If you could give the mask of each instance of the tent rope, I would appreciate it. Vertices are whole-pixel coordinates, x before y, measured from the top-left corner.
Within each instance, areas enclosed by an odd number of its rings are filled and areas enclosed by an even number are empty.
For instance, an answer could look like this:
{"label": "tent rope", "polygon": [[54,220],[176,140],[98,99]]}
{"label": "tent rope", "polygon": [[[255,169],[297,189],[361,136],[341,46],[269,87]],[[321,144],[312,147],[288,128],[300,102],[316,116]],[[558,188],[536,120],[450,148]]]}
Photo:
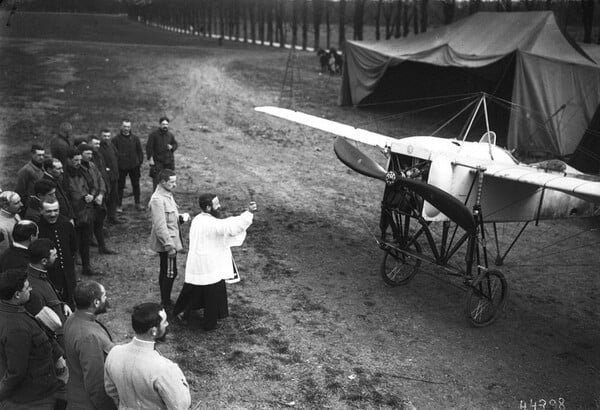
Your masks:
{"label": "tent rope", "polygon": [[[473,94],[466,95],[466,97],[448,102],[446,103],[442,103],[426,107],[398,113],[377,117],[377,119],[368,122],[366,121],[358,124],[359,127],[363,127],[378,123],[384,120],[392,120],[401,118],[404,116],[413,115],[417,113],[424,112],[429,110],[433,110],[441,107],[458,103],[462,101],[469,101],[470,105],[473,98]],[[440,127],[436,132],[442,129],[444,127]]]}
{"label": "tent rope", "polygon": [[[410,99],[394,100],[387,101],[383,102],[369,103],[361,103],[356,105],[356,107],[368,107],[388,105],[406,103],[420,102],[423,101],[444,99],[451,98],[460,98],[462,99],[467,98],[471,98],[475,96],[480,95],[479,91],[474,93],[466,93],[447,95],[441,95],[430,97],[426,97]],[[445,104],[451,104],[457,101],[453,100]]]}

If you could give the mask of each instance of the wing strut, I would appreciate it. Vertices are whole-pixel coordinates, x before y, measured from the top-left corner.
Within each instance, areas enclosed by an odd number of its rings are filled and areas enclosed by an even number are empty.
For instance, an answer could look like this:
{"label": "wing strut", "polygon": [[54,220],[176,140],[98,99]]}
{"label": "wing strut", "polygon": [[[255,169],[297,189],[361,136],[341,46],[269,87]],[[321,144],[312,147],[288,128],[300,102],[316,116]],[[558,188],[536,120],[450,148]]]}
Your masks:
{"label": "wing strut", "polygon": [[495,240],[497,252],[497,255],[495,263],[498,266],[502,266],[506,257],[512,248],[516,243],[531,221],[526,221],[505,252],[502,256],[500,256],[501,252],[500,250],[498,234],[497,229],[497,223],[495,222],[492,223],[493,225]]}

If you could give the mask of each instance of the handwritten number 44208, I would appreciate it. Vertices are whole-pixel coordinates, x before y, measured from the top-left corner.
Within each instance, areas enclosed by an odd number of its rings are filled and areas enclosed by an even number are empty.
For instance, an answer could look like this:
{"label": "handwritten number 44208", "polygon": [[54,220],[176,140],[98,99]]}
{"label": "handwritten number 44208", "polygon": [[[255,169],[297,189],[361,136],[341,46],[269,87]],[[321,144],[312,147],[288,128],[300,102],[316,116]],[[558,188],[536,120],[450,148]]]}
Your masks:
{"label": "handwritten number 44208", "polygon": [[551,399],[547,401],[544,399],[540,399],[535,402],[532,398],[528,402],[524,400],[520,400],[519,406],[519,410],[566,410],[564,398],[560,397],[557,399]]}

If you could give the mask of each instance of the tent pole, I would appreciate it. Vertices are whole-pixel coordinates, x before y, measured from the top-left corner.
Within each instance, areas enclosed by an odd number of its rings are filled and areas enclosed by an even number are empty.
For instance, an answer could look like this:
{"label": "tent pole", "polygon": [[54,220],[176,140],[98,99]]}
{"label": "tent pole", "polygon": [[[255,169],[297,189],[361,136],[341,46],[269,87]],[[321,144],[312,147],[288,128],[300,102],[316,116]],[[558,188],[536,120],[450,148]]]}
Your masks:
{"label": "tent pole", "polygon": [[[483,93],[482,92],[482,97],[480,98],[476,108],[475,109],[472,115],[468,126],[463,137],[462,141],[464,142],[466,139],[469,133],[473,123],[483,101],[484,97]],[[462,150],[462,144],[458,151],[459,153],[461,148]]]}
{"label": "tent pole", "polygon": [[486,131],[488,143],[488,146],[490,157],[493,161],[494,160],[492,151],[491,136],[489,124],[489,120],[487,108],[487,104],[485,96],[485,94],[483,94],[482,98],[483,102],[484,112],[486,127]]}

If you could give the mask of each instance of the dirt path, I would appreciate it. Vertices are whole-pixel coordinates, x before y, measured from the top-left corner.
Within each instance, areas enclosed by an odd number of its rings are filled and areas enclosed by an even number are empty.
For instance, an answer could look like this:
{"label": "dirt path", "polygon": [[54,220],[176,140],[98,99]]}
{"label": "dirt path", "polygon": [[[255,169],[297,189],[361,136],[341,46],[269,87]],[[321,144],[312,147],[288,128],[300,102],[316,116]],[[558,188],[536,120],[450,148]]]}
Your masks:
{"label": "dirt path", "polygon": [[[352,390],[352,377],[367,385],[371,383],[397,397],[411,398],[422,408],[475,408],[484,403],[497,408],[517,407],[521,401],[567,398],[572,403],[593,403],[593,384],[598,382],[597,327],[587,327],[598,313],[597,305],[588,303],[597,300],[598,281],[589,266],[573,269],[566,284],[563,278],[564,266],[546,266],[564,260],[538,259],[539,268],[506,266],[514,301],[509,305],[506,319],[489,329],[472,329],[466,326],[461,315],[463,295],[423,275],[406,289],[387,289],[377,276],[380,255],[368,230],[375,230],[380,186],[348,171],[333,158],[329,137],[260,116],[249,110],[255,104],[276,104],[274,92],[259,95],[260,87],[245,87],[217,67],[226,65],[228,58],[211,60],[196,70],[194,84],[206,84],[200,93],[229,96],[230,100],[209,108],[206,115],[222,117],[215,123],[219,141],[209,140],[218,149],[208,157],[218,157],[219,174],[241,193],[251,188],[265,205],[265,212],[258,215],[256,236],[248,238],[263,263],[276,265],[281,271],[271,273],[278,283],[246,281],[242,294],[254,301],[253,305],[271,313],[282,328],[286,339],[312,367],[312,379],[326,381],[333,372],[347,382],[346,389]],[[539,230],[560,237],[569,225],[545,225],[530,232],[520,245],[538,240]],[[191,105],[188,115],[202,111],[202,106]],[[598,235],[589,234],[580,241],[597,241]],[[590,249],[579,255],[593,260],[595,256]],[[366,396],[376,394],[367,388],[356,394]],[[521,250],[514,256],[525,258],[530,251]],[[199,93],[193,89],[189,102]]]}
{"label": "dirt path", "polygon": [[[253,112],[254,105],[277,105],[289,52],[251,47],[220,48],[211,43],[193,48],[57,42],[27,41],[2,43],[4,82],[0,112],[4,114],[0,137],[3,183],[17,166],[7,159],[27,150],[32,129],[48,131],[67,118],[81,135],[94,132],[107,122],[114,129],[124,114],[134,119],[134,131],[144,138],[162,112],[169,114],[181,146],[176,158],[179,177],[177,197],[182,208],[194,212],[197,193],[208,190],[218,193],[231,212],[238,212],[252,195],[261,207],[243,248],[235,250],[244,281],[229,287],[231,316],[218,331],[208,334],[173,324],[171,342],[160,349],[178,360],[186,373],[199,408],[408,408],[408,400],[419,409],[519,408],[519,403],[564,398],[567,408],[596,408],[600,383],[600,352],[598,247],[577,247],[600,241],[599,232],[589,232],[544,249],[557,238],[566,238],[590,226],[585,224],[543,224],[527,233],[503,269],[508,279],[511,298],[505,316],[490,328],[472,329],[461,316],[465,294],[422,273],[404,288],[386,288],[378,274],[381,255],[373,239],[377,226],[382,186],[349,170],[334,157],[331,137]],[[128,316],[132,302],[157,298],[156,258],[145,246],[149,228],[146,216],[127,209],[128,229],[110,231],[112,240],[122,253],[115,259],[97,256],[114,307],[106,317],[119,342],[130,338]],[[301,54],[294,98],[297,108],[355,124],[372,123],[374,113],[336,107],[335,102],[340,79],[317,76],[315,56]],[[399,134],[411,132],[418,117],[402,122]],[[149,197],[150,183],[145,178],[142,192]],[[381,122],[378,131],[399,126]]]}

